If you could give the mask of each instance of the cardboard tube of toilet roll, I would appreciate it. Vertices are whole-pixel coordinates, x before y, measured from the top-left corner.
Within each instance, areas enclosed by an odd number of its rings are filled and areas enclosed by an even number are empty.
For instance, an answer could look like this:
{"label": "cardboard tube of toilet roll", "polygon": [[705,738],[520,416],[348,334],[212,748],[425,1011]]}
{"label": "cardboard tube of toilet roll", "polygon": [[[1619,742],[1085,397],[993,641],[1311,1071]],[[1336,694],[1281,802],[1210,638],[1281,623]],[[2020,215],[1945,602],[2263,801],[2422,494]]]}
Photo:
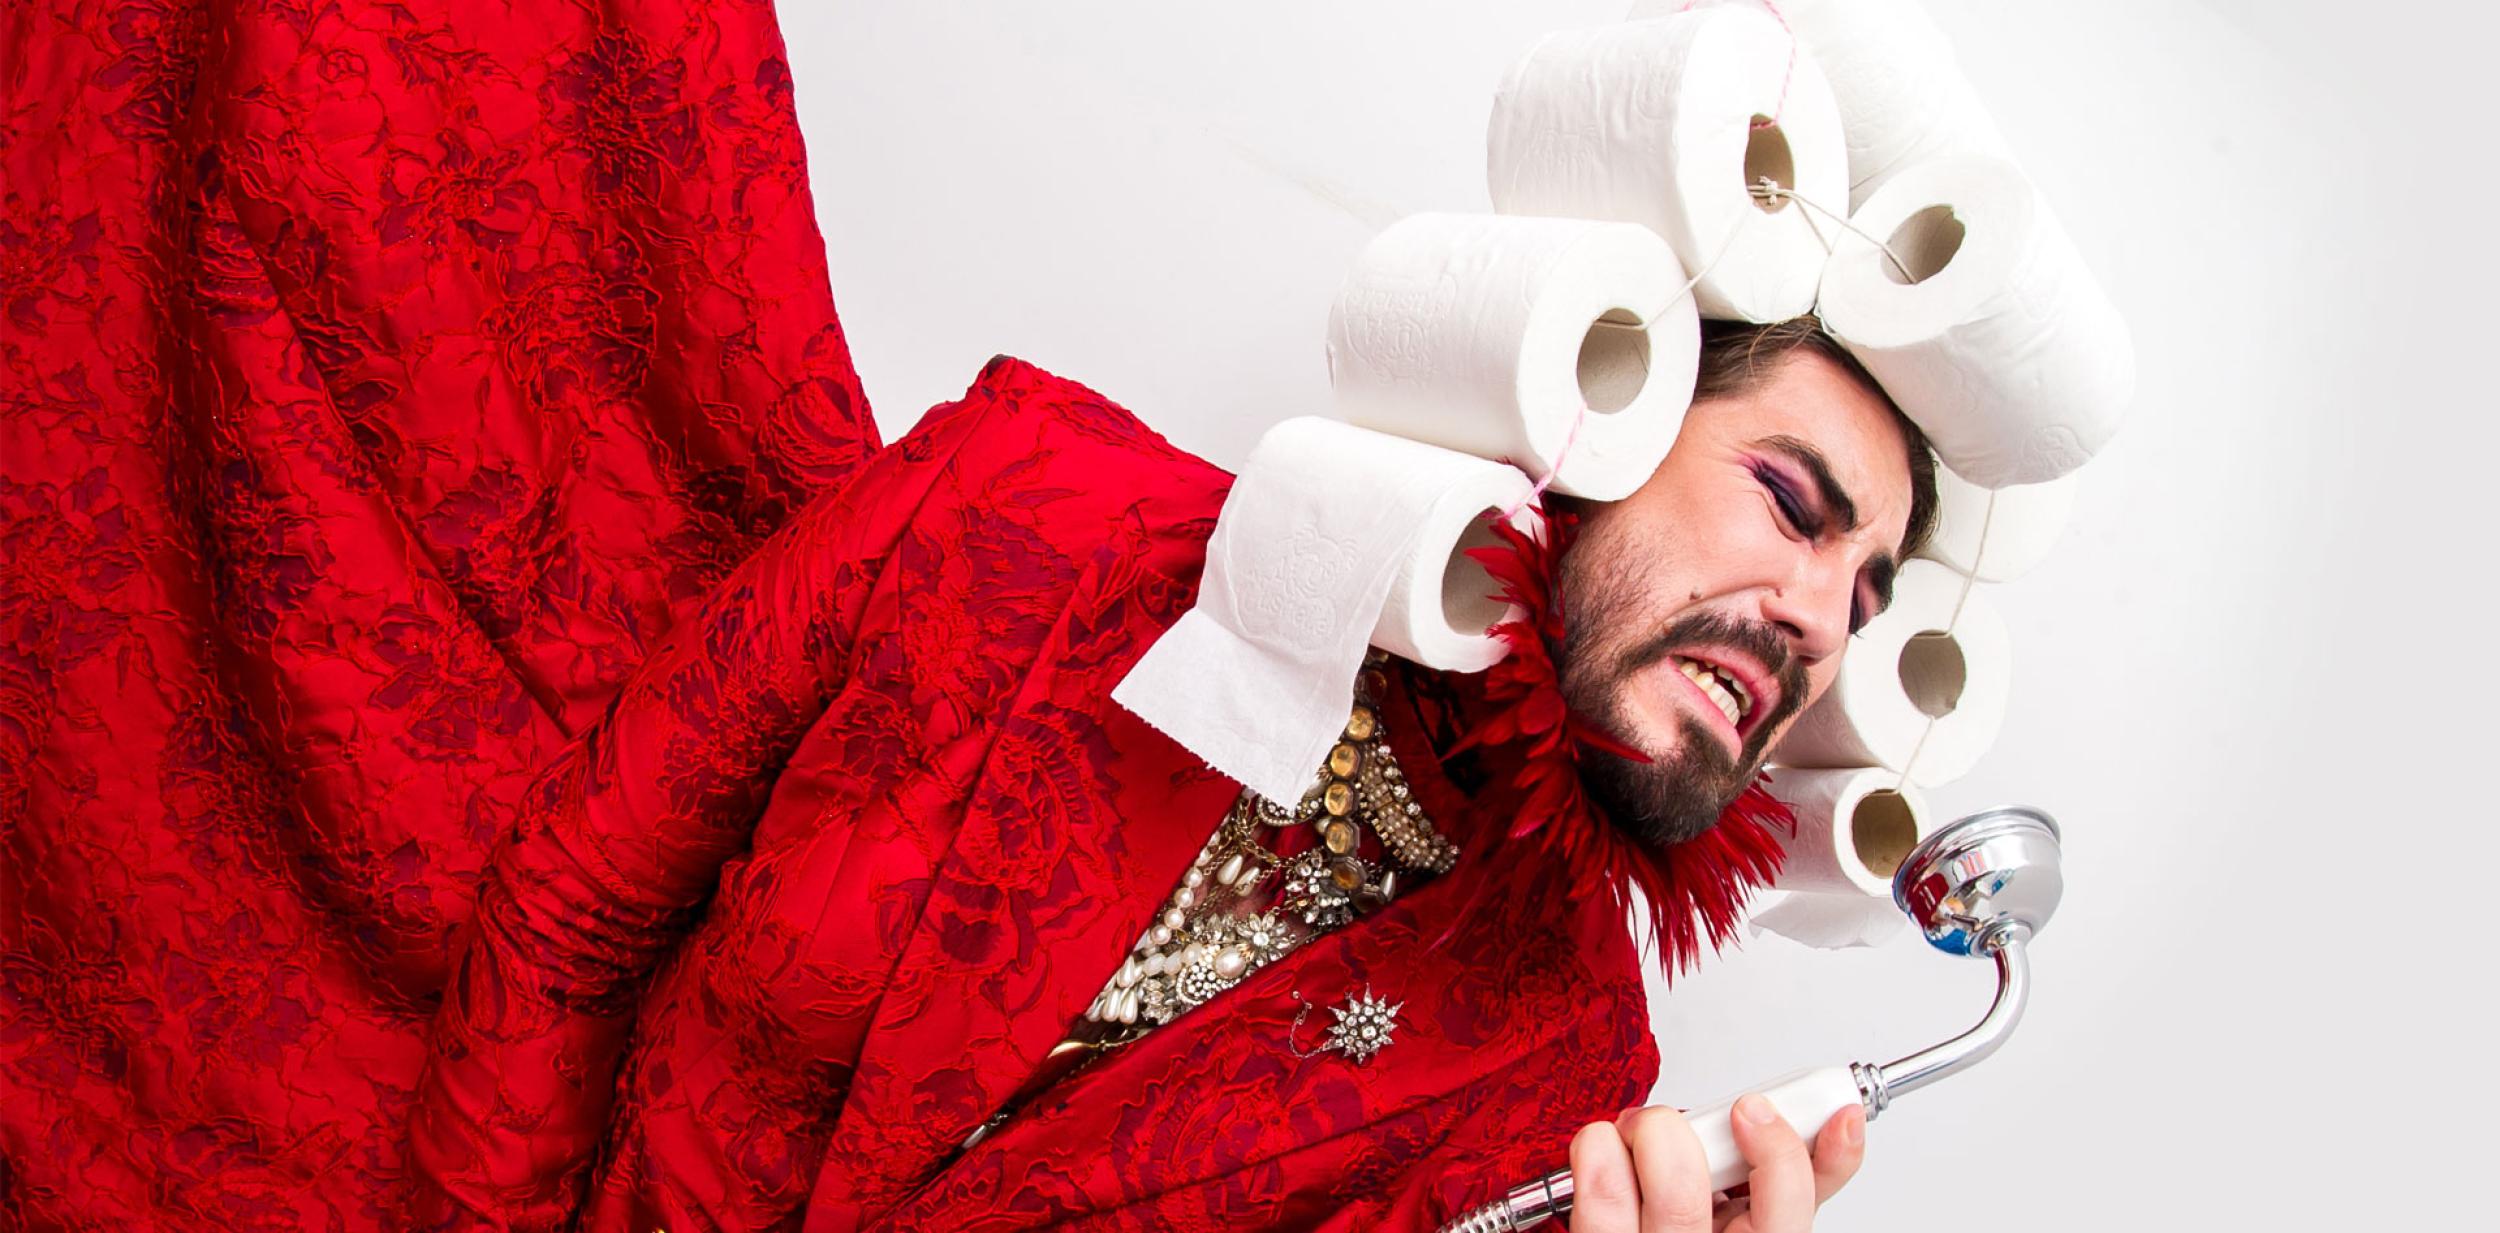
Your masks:
{"label": "cardboard tube of toilet roll", "polygon": [[1836,769],[1780,769],[1770,776],[1769,791],[1792,810],[1796,825],[1775,888],[1872,896],[1889,903],[1891,877],[1905,856],[1928,831],[1930,820],[1924,797],[1914,788],[1901,786],[1898,773],[1877,768]]}
{"label": "cardboard tube of toilet roll", "polygon": [[1960,777],[1993,745],[2001,726],[2010,688],[2010,642],[2003,622],[1981,587],[1935,561],[1912,560],[1899,571],[1892,607],[1869,622],[1846,650],[1839,673],[1825,695],[1803,713],[1773,751],[1771,761],[1778,766],[1802,768],[1880,767],[1904,775],[1914,786],[1929,787]]}

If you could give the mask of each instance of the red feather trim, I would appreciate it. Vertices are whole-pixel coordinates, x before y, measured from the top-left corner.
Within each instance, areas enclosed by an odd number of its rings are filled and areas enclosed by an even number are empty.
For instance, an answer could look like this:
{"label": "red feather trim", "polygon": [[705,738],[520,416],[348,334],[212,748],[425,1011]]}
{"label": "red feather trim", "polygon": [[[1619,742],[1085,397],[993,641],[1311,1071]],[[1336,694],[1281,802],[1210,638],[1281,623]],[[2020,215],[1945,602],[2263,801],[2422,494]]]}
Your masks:
{"label": "red feather trim", "polygon": [[1598,754],[1647,759],[1567,706],[1552,649],[1564,645],[1565,618],[1555,568],[1576,527],[1572,515],[1540,512],[1548,535],[1539,538],[1498,521],[1494,529],[1504,544],[1470,551],[1502,587],[1501,598],[1520,607],[1526,615],[1493,628],[1512,653],[1483,677],[1490,713],[1451,750],[1481,747],[1517,757],[1515,819],[1506,838],[1539,842],[1539,866],[1562,871],[1569,887],[1604,885],[1617,907],[1628,911],[1634,888],[1646,902],[1662,968],[1670,978],[1698,962],[1705,939],[1715,952],[1733,940],[1748,900],[1775,878],[1785,855],[1782,835],[1794,835],[1794,815],[1756,780],[1704,834],[1659,852],[1635,842],[1610,821],[1583,789],[1577,767],[1584,756]]}

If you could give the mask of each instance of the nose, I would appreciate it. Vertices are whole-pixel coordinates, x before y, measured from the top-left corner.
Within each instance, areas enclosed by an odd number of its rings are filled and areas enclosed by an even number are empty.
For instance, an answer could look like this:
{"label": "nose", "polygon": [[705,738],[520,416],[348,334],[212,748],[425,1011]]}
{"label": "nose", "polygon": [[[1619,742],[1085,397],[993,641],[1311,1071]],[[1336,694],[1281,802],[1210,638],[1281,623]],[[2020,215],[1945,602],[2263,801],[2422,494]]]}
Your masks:
{"label": "nose", "polygon": [[1794,575],[1764,592],[1761,604],[1761,616],[1780,630],[1801,662],[1809,667],[1844,650],[1850,631],[1850,617],[1855,577],[1837,562],[1817,561],[1803,564]]}

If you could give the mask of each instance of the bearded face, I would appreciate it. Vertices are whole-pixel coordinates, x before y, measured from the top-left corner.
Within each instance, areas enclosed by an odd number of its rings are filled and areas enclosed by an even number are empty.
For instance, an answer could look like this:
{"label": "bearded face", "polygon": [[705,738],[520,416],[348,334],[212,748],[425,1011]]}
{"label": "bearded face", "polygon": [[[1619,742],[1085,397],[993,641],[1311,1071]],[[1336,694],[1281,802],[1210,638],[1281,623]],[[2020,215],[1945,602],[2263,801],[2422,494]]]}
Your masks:
{"label": "bearded face", "polygon": [[1562,649],[1562,688],[1572,707],[1651,759],[1645,763],[1599,753],[1581,767],[1586,787],[1615,822],[1646,843],[1665,846],[1703,833],[1755,777],[1788,725],[1829,686],[1852,634],[1887,605],[1912,502],[1906,439],[1883,398],[1837,364],[1811,351],[1791,352],[1747,389],[1694,404],[1667,459],[1641,489],[1620,501],[1581,506],[1582,532],[1561,563],[1560,583],[1569,641]]}

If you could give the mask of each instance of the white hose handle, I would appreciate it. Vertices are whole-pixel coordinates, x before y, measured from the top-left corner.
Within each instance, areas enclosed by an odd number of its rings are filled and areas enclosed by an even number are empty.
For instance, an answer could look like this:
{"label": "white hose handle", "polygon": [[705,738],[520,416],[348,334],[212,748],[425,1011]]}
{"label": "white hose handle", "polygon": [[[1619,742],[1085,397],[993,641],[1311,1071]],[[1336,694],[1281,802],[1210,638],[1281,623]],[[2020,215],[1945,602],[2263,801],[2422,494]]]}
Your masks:
{"label": "white hose handle", "polygon": [[[1844,1108],[1864,1104],[1859,1086],[1849,1066],[1833,1066],[1796,1072],[1757,1090],[1810,1148],[1824,1125]],[[1702,1142],[1709,1167],[1709,1184],[1712,1191],[1724,1191],[1745,1181],[1752,1170],[1736,1142],[1731,1120],[1736,1096],[1716,1104],[1686,1112],[1685,1119]]]}

